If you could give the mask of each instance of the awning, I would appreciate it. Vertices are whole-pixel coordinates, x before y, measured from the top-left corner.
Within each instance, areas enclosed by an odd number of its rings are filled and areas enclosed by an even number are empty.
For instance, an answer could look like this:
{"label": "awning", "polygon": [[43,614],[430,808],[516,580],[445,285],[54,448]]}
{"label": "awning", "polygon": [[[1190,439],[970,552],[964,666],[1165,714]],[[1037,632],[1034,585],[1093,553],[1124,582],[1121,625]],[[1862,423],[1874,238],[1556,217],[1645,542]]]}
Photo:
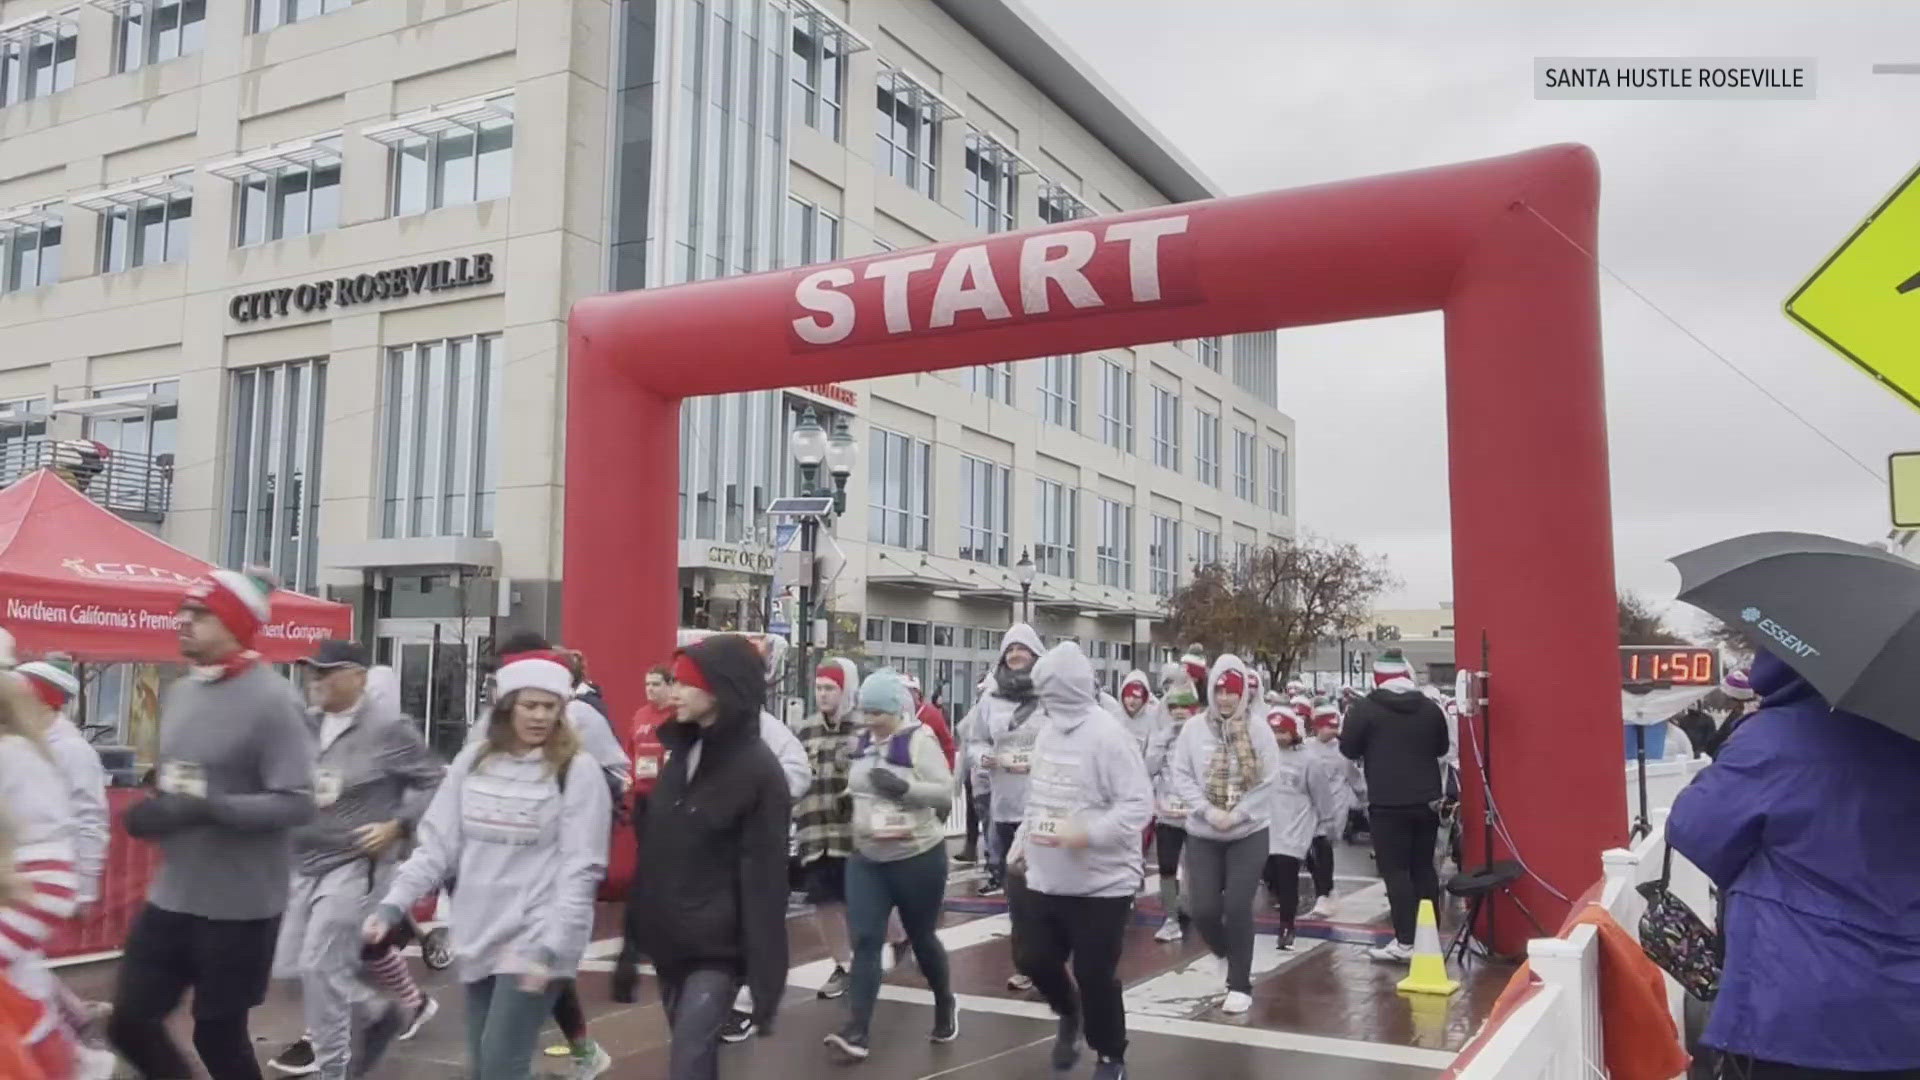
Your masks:
{"label": "awning", "polygon": [[790,7],[794,23],[817,40],[832,40],[838,44],[832,51],[842,56],[871,48],[871,43],[845,23],[826,10],[805,0],[793,0]]}
{"label": "awning", "polygon": [[[190,587],[204,582],[213,565],[177,549],[101,507],[45,469],[27,475],[0,493],[0,625],[14,635],[19,652],[30,655],[59,651],[92,661],[180,661],[175,613]],[[282,590],[271,597],[271,617],[254,646],[271,661],[288,662],[309,656],[318,639],[351,637],[353,612],[348,606]]]}
{"label": "awning", "polygon": [[912,108],[929,110],[931,122],[938,122],[960,118],[963,114],[960,109],[937,92],[902,69],[891,66],[882,61],[878,77],[878,83],[896,98],[904,101]]}
{"label": "awning", "polygon": [[977,155],[992,166],[1012,176],[1037,172],[1035,165],[1012,147],[1003,143],[993,136],[977,128],[969,127],[966,137],[966,149]]}
{"label": "awning", "polygon": [[406,115],[391,121],[361,129],[363,136],[391,146],[415,137],[423,138],[456,128],[479,128],[483,123],[494,120],[511,120],[514,114],[514,92],[508,91],[465,99]]}
{"label": "awning", "polygon": [[57,200],[43,203],[4,209],[0,209],[0,228],[57,226],[63,224],[63,202]]}
{"label": "awning", "polygon": [[342,159],[340,132],[336,131],[308,138],[279,143],[205,166],[207,172],[235,183],[246,183],[253,180],[272,178],[282,172],[339,165]]}
{"label": "awning", "polygon": [[191,169],[142,178],[72,197],[73,205],[104,215],[123,208],[135,208],[139,205],[192,195]]}

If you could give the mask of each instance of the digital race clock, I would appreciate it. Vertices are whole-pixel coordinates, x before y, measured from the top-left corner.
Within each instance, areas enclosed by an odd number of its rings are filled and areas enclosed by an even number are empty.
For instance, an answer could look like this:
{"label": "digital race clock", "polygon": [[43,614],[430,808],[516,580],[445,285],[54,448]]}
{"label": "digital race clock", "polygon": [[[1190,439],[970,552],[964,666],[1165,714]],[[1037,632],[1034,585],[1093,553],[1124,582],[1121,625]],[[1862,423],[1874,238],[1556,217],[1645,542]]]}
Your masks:
{"label": "digital race clock", "polygon": [[1718,652],[1709,648],[1658,646],[1623,646],[1619,649],[1622,686],[1716,686],[1720,677]]}

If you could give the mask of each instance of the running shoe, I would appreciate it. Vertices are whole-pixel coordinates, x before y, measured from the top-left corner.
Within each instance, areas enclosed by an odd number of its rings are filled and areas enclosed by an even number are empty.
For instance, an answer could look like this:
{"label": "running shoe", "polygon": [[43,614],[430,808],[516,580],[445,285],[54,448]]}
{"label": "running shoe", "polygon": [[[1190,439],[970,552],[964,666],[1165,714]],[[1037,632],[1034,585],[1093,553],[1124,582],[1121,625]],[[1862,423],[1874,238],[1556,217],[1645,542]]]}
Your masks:
{"label": "running shoe", "polygon": [[1296,940],[1296,932],[1294,926],[1282,926],[1278,933],[1278,948],[1283,951],[1291,951],[1294,947]]}
{"label": "running shoe", "polygon": [[1385,962],[1404,963],[1409,962],[1413,955],[1413,948],[1395,940],[1383,946],[1370,949],[1367,953],[1372,959]]}
{"label": "running shoe", "polygon": [[963,850],[954,856],[953,860],[956,864],[965,865],[970,865],[978,862],[978,857],[977,850],[973,848],[963,848]]}
{"label": "running shoe", "polygon": [[268,1067],[287,1076],[308,1076],[319,1072],[312,1041],[305,1034],[289,1045],[281,1053],[268,1060]]}
{"label": "running shoe", "polygon": [[1051,1053],[1052,1068],[1058,1072],[1070,1071],[1077,1064],[1080,1054],[1080,1026],[1078,1018],[1073,1016],[1061,1016],[1058,1020],[1056,1036]]}
{"label": "running shoe", "polygon": [[614,1060],[597,1042],[589,1043],[590,1051],[573,1054],[572,1068],[568,1075],[569,1080],[592,1080],[611,1069]]}
{"label": "running shoe", "polygon": [[1122,1060],[1103,1057],[1100,1058],[1092,1075],[1093,1080],[1125,1080],[1126,1074],[1125,1066]]}
{"label": "running shoe", "polygon": [[1221,1012],[1226,1015],[1243,1015],[1250,1009],[1252,1002],[1250,994],[1239,991],[1230,991],[1226,994],[1221,1007]]}
{"label": "running shoe", "polygon": [[860,1062],[866,1060],[870,1053],[867,1034],[850,1023],[840,1031],[829,1034],[823,1040],[824,1044],[851,1062]]}
{"label": "running shoe", "polygon": [[1022,973],[1016,973],[1007,980],[1006,986],[1009,991],[1023,993],[1031,991],[1033,987],[1033,980]]}
{"label": "running shoe", "polygon": [[1331,919],[1335,913],[1335,903],[1333,897],[1329,895],[1320,897],[1307,913],[1309,917],[1321,919]]}
{"label": "running shoe", "polygon": [[1183,927],[1177,917],[1168,917],[1154,935],[1154,940],[1163,943],[1169,943],[1183,940],[1185,935]]}
{"label": "running shoe", "polygon": [[977,896],[985,897],[1001,895],[1004,891],[1003,883],[992,878],[988,878],[980,883],[975,890]]}
{"label": "running shoe", "polygon": [[412,1011],[404,1030],[398,1037],[398,1041],[409,1041],[417,1035],[425,1024],[435,1016],[440,1009],[435,998],[423,996],[421,1004]]}
{"label": "running shoe", "polygon": [[118,1059],[112,1051],[85,1045],[75,1046],[74,1064],[76,1080],[112,1080],[118,1068]]}
{"label": "running shoe", "polygon": [[719,1037],[723,1043],[740,1043],[751,1037],[755,1033],[756,1025],[750,1013],[736,1010],[732,1012],[729,1018],[722,1026]]}
{"label": "running shoe", "polygon": [[832,973],[821,988],[817,992],[817,997],[821,999],[838,999],[846,994],[850,986],[850,973],[844,968],[836,965]]}
{"label": "running shoe", "polygon": [[930,1036],[930,1041],[937,1044],[951,1043],[957,1038],[959,1030],[957,1000],[950,998],[943,1002],[936,1000],[934,1026]]}

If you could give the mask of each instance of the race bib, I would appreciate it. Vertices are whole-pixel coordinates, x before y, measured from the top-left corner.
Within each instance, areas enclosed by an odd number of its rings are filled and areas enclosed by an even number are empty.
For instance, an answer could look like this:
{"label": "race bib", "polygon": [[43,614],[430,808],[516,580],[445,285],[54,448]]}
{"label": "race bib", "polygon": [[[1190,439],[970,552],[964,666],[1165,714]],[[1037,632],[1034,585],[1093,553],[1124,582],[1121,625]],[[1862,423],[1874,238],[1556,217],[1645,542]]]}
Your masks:
{"label": "race bib", "polygon": [[872,812],[870,820],[870,832],[876,839],[904,839],[912,836],[913,824],[910,815],[904,811],[889,809],[878,809]]}
{"label": "race bib", "polygon": [[1159,816],[1171,820],[1183,820],[1189,815],[1189,807],[1183,802],[1177,799],[1169,799],[1162,802],[1159,809]]}
{"label": "race bib", "polygon": [[1025,774],[1030,772],[1031,767],[1032,751],[1027,749],[1008,751],[1001,759],[1001,766],[1007,772],[1017,774]]}
{"label": "race bib", "polygon": [[343,789],[343,781],[341,773],[336,770],[323,768],[315,770],[313,796],[316,807],[322,809],[332,806],[339,798]]}
{"label": "race bib", "polygon": [[165,761],[159,768],[157,783],[158,788],[162,793],[186,795],[198,798],[206,798],[207,788],[203,768],[197,763],[182,761]]}
{"label": "race bib", "polygon": [[658,758],[653,756],[643,756],[635,759],[634,766],[634,774],[638,780],[650,780],[657,779],[660,771],[660,762]]}
{"label": "race bib", "polygon": [[1028,835],[1030,841],[1043,846],[1058,846],[1061,842],[1061,834],[1069,816],[1065,812],[1051,808],[1036,808],[1035,815],[1029,824]]}

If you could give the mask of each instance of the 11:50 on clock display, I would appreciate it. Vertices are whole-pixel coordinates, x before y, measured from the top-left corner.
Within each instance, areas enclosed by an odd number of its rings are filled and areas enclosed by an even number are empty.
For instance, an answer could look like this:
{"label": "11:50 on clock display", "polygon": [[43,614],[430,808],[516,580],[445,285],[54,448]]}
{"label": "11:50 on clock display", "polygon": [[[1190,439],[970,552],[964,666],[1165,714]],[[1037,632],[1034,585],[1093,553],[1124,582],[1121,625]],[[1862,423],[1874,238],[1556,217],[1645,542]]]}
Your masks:
{"label": "11:50 on clock display", "polygon": [[1679,686],[1712,686],[1719,682],[1719,657],[1714,649],[1660,646],[1623,646],[1620,650],[1621,678],[1623,685],[1661,684]]}

